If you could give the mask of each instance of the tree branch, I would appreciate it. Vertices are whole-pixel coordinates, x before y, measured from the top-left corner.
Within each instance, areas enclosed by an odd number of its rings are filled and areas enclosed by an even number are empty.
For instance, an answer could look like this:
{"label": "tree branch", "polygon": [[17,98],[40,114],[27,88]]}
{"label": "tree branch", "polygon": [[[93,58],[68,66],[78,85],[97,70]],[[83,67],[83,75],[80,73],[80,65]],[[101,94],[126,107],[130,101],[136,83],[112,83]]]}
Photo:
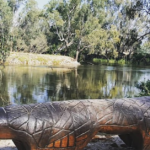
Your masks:
{"label": "tree branch", "polygon": [[60,41],[63,42],[64,40],[63,34],[60,32],[60,34],[58,28],[55,24],[56,29],[56,33],[58,36]]}
{"label": "tree branch", "polygon": [[150,32],[149,32],[145,33],[145,34],[141,36],[137,39],[138,41],[141,40],[146,36],[150,34]]}
{"label": "tree branch", "polygon": [[92,47],[94,45],[87,45],[89,46],[85,46],[79,51],[82,51],[86,48]]}

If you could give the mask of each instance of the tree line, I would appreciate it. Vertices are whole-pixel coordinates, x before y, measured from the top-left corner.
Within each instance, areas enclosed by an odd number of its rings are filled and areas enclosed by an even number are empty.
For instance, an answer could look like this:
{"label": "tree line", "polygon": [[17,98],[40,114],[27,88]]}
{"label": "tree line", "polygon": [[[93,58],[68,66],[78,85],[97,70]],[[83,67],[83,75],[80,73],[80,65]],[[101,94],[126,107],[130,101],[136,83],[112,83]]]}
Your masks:
{"label": "tree line", "polygon": [[139,57],[146,61],[150,54],[150,4],[149,0],[78,0],[51,0],[45,5],[43,9],[39,9],[36,0],[0,0],[0,60],[4,62],[9,53],[15,51],[20,52],[56,54],[60,54],[74,57],[78,62],[83,56],[86,57],[92,55],[107,59],[114,59],[118,60],[126,57],[128,59],[138,60]]}

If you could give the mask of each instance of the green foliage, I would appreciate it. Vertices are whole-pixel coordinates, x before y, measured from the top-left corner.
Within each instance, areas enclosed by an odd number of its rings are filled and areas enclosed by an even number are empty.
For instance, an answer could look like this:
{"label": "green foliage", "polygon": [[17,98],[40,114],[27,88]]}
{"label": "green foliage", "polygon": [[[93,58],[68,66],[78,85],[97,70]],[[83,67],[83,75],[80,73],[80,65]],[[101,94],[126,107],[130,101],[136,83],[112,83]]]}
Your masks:
{"label": "green foliage", "polygon": [[23,49],[23,51],[28,52],[32,52],[41,53],[46,51],[47,49],[47,41],[46,37],[41,30],[42,30],[41,28],[43,24],[40,23],[45,21],[44,20],[41,16],[41,12],[37,7],[37,2],[34,0],[28,0],[26,4],[22,10],[22,11],[19,15],[19,16],[18,20],[19,24],[16,29],[17,31],[18,29],[16,37],[17,36],[16,46],[18,50]]}
{"label": "green foliage", "polygon": [[[124,59],[131,60],[137,60],[138,55],[142,53],[142,62],[149,64],[149,61],[146,55],[150,53],[150,44],[149,39],[150,32],[149,28],[150,24],[150,16],[149,2],[141,0],[130,1],[128,0],[120,1],[122,0],[86,0],[88,1],[80,0],[52,0],[41,10],[38,8],[36,0],[0,0],[0,57],[1,61],[5,60],[10,51],[18,51],[34,53],[48,53],[52,54],[56,53],[71,56],[78,60],[78,57],[83,58],[82,54],[86,55],[93,54],[98,55],[110,61],[110,60],[117,59],[119,64],[124,64]],[[21,5],[20,11],[17,11]]]}
{"label": "green foliage", "polygon": [[6,59],[9,55],[9,50],[4,48],[0,50],[0,64],[4,64],[6,60]]}
{"label": "green foliage", "polygon": [[126,63],[127,62],[123,59],[121,59],[116,62],[119,64],[125,65]]}
{"label": "green foliage", "polygon": [[61,62],[59,61],[61,60],[54,60],[53,62],[53,66],[59,66]]}
{"label": "green foliage", "polygon": [[[73,46],[73,52],[75,47],[77,53],[78,54],[84,50],[88,50],[88,52],[93,53],[96,47],[100,41],[100,34],[102,29],[101,26],[102,22],[103,24],[104,16],[104,11],[102,11],[104,8],[105,0],[100,1],[96,0],[92,1],[86,1],[88,2],[77,0],[64,1],[58,0],[60,1],[50,1],[48,5],[46,5],[46,10],[44,11],[44,15],[46,19],[47,19],[52,30],[57,36],[57,40],[60,47],[58,47],[58,51],[63,51],[65,48],[67,52],[68,51],[69,55],[71,54],[72,56],[72,48]],[[76,59],[78,59],[78,55],[77,54]]]}
{"label": "green foliage", "polygon": [[112,59],[106,60],[108,59],[102,59],[94,58],[93,61],[94,63],[107,64],[115,64],[116,62],[116,60]]}
{"label": "green foliage", "polygon": [[144,54],[150,54],[150,41],[146,41],[141,47],[138,52]]}
{"label": "green foliage", "polygon": [[147,82],[141,82],[136,85],[137,88],[141,90],[140,94],[138,95],[141,96],[150,96],[150,80],[145,81]]}
{"label": "green foliage", "polygon": [[8,56],[10,51],[12,50],[13,42],[13,29],[15,25],[14,21],[15,13],[19,7],[21,2],[23,2],[23,0],[0,0],[0,62],[3,63],[6,61],[7,56]]}
{"label": "green foliage", "polygon": [[126,63],[124,59],[121,59],[117,61],[114,59],[108,59],[110,60],[104,59],[94,58],[93,61],[93,63],[101,64],[105,64],[118,65],[125,65]]}
{"label": "green foliage", "polygon": [[9,46],[10,32],[12,20],[13,19],[12,17],[12,13],[10,7],[8,5],[7,1],[3,0],[0,0],[0,61],[1,63],[5,62],[7,55],[8,57],[9,51]]}

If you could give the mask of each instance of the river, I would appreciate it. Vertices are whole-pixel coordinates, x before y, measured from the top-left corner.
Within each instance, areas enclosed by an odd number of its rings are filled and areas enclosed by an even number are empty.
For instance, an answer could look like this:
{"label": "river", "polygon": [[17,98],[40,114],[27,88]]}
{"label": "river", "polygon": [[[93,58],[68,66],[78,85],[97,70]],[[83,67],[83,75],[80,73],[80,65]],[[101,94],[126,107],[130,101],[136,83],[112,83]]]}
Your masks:
{"label": "river", "polygon": [[140,67],[123,67],[113,66],[87,65],[85,66],[81,66],[76,69],[55,68],[41,67],[21,67],[9,66],[0,69],[0,105],[3,106],[9,103],[14,104],[14,103],[21,104],[34,103],[38,103],[52,101],[58,101],[74,99],[91,99],[112,98],[116,98],[133,97],[139,94],[140,91],[134,86],[139,82],[144,81],[150,78],[150,68]]}

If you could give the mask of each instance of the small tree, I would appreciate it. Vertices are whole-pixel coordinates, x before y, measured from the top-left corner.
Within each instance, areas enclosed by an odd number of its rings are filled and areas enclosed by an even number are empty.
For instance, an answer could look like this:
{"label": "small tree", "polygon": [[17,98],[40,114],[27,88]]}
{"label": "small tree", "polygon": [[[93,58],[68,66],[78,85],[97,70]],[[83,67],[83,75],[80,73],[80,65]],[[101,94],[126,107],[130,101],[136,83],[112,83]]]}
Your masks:
{"label": "small tree", "polygon": [[13,18],[12,16],[12,12],[9,6],[8,5],[7,1],[1,0],[0,1],[0,62],[3,63],[5,62],[6,58],[9,53],[10,48],[9,50],[10,44],[9,46],[9,41],[11,37],[10,36],[10,30],[12,23]]}
{"label": "small tree", "polygon": [[95,50],[97,46],[101,43],[101,36],[105,34],[104,32],[106,32],[103,28],[102,30],[100,23],[99,25],[99,21],[98,18],[91,16],[90,16],[85,23],[84,21],[79,22],[78,26],[79,26],[77,30],[75,30],[75,44],[77,48],[76,53],[76,62],[78,59],[79,52],[80,53],[85,50],[88,50],[89,53],[95,53]]}

